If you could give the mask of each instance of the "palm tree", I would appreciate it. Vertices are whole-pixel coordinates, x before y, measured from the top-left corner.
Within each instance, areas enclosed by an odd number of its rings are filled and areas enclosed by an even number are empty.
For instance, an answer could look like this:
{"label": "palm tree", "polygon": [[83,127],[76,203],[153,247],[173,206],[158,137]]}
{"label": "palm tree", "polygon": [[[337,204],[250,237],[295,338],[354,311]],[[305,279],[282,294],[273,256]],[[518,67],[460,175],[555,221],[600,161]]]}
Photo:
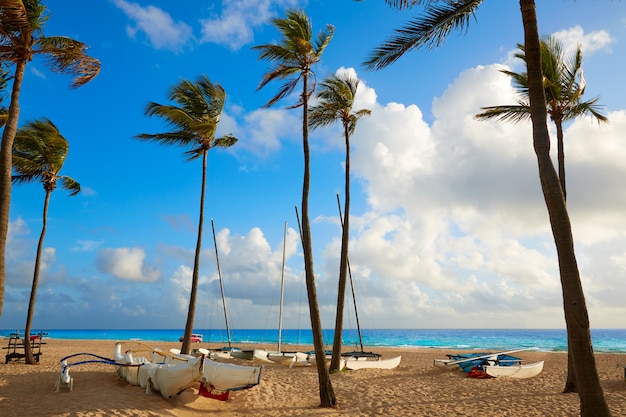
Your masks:
{"label": "palm tree", "polygon": [[40,262],[47,225],[47,215],[51,194],[56,188],[59,181],[63,188],[69,191],[71,196],[79,194],[81,185],[70,177],[59,175],[67,156],[69,144],[56,127],[50,120],[44,119],[29,123],[17,132],[13,145],[13,168],[16,174],[12,176],[12,183],[28,183],[41,180],[45,193],[42,221],[42,228],[37,248],[32,285],[25,327],[24,343],[26,364],[37,364],[33,355],[30,342],[30,336],[40,272]]}
{"label": "palm tree", "polygon": [[310,153],[308,139],[308,102],[315,88],[315,81],[309,86],[309,77],[315,75],[311,67],[320,61],[322,54],[332,38],[335,29],[329,25],[313,40],[312,26],[306,14],[299,10],[287,10],[285,18],[274,18],[271,23],[284,35],[280,43],[256,46],[252,48],[260,51],[260,59],[266,59],[274,63],[274,67],[264,75],[257,89],[258,91],[274,80],[288,80],[281,87],[276,95],[265,104],[266,109],[293,92],[301,80],[303,86],[299,101],[289,108],[303,107],[302,124],[304,162],[304,173],[301,208],[302,212],[301,237],[305,263],[305,275],[313,339],[317,365],[321,406],[326,407],[333,407],[337,405],[328,370],[325,366],[322,329],[315,282],[308,206],[310,182]]}
{"label": "palm tree", "polygon": [[[550,155],[550,141],[547,123],[547,110],[541,60],[541,49],[534,0],[519,0],[524,31],[524,45],[528,79],[529,108],[532,125],[533,146],[537,159],[540,180],[558,256],[569,348],[573,362],[581,407],[581,416],[598,417],[611,416],[600,383],[593,352],[588,314],[575,254],[571,224],[560,182]],[[396,31],[396,35],[374,51],[364,64],[371,69],[381,69],[393,63],[406,52],[413,49],[431,49],[442,44],[453,30],[466,30],[476,10],[484,0],[386,0],[387,4],[401,9],[424,3],[424,13],[403,28]]]}
{"label": "palm tree", "polygon": [[[608,123],[608,118],[602,114],[598,104],[598,97],[585,101],[581,101],[584,93],[586,84],[584,78],[582,66],[582,51],[579,44],[573,57],[565,61],[563,54],[563,46],[555,37],[547,37],[541,40],[541,59],[547,111],[556,128],[558,169],[561,187],[565,200],[567,196],[566,187],[563,127],[563,122],[575,119],[584,115],[589,115],[599,122]],[[514,85],[520,96],[517,104],[482,107],[483,112],[476,115],[479,120],[495,118],[499,120],[517,122],[530,119],[530,108],[528,100],[528,73],[517,73],[506,70],[501,71],[512,78]],[[563,393],[577,392],[573,363],[568,353],[568,372]],[[519,52],[514,56],[525,61],[524,45],[518,44]]]}
{"label": "palm tree", "polygon": [[216,138],[215,135],[226,99],[226,93],[221,85],[212,83],[205,75],[200,75],[196,81],[182,80],[171,88],[167,97],[177,105],[164,105],[153,102],[148,103],[145,112],[147,116],[157,116],[163,118],[174,129],[170,132],[151,134],[140,134],[135,137],[141,140],[152,141],[166,145],[173,145],[191,148],[184,153],[189,161],[202,157],[202,170],[200,208],[197,241],[195,251],[189,307],[181,352],[187,354],[190,350],[194,319],[199,275],[199,268],[202,240],[208,152],[213,147],[227,148],[237,143],[237,138],[230,134]]}
{"label": "palm tree", "polygon": [[14,72],[9,109],[0,150],[0,316],[2,312],[6,274],[5,263],[5,253],[8,230],[11,190],[12,148],[17,130],[20,110],[18,101],[26,64],[36,56],[44,56],[46,65],[54,72],[66,73],[74,76],[72,87],[79,87],[90,81],[100,72],[100,62],[86,54],[87,46],[81,42],[65,37],[45,37],[43,31],[44,25],[49,16],[45,14],[46,8],[39,0],[0,0],[0,62],[14,64]]}
{"label": "palm tree", "polygon": [[[5,98],[6,94],[6,90],[9,82],[11,78],[10,72],[6,65],[3,62],[0,66],[0,128],[4,127],[8,118],[8,110],[3,102]],[[1,308],[0,309],[0,316],[1,314]],[[0,305],[1,306],[1,301]]]}
{"label": "palm tree", "polygon": [[[555,37],[547,37],[541,41],[542,68],[548,115],[555,124],[557,137],[558,171],[563,194],[566,197],[563,131],[563,122],[575,119],[588,114],[599,122],[607,123],[608,119],[601,112],[597,97],[586,101],[581,101],[584,93],[586,84],[582,67],[582,51],[579,45],[573,57],[567,60],[563,57],[563,45]],[[503,73],[511,77],[520,97],[517,104],[482,107],[483,112],[477,114],[476,118],[483,120],[493,118],[504,121],[518,122],[522,120],[528,120],[530,116],[528,97],[528,73],[517,73],[502,69]],[[518,44],[519,52],[514,56],[525,61],[524,45]]]}
{"label": "palm tree", "polygon": [[345,169],[345,198],[342,231],[342,239],[340,261],[336,318],[333,346],[333,353],[330,368],[331,372],[340,370],[345,292],[348,262],[350,191],[350,137],[354,132],[358,119],[370,114],[371,110],[363,109],[352,112],[355,97],[360,80],[348,75],[342,77],[335,75],[321,82],[321,90],[317,94],[319,103],[311,108],[309,112],[309,125],[314,129],[321,126],[329,126],[340,120],[342,124],[346,150]]}

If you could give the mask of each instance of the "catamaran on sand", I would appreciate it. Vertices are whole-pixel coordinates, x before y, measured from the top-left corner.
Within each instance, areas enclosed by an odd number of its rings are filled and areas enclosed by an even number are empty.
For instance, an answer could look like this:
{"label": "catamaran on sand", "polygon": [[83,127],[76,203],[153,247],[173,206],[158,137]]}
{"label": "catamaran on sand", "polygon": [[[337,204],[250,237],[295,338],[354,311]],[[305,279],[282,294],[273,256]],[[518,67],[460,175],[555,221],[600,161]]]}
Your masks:
{"label": "catamaran on sand", "polygon": [[[116,342],[114,350],[114,357],[111,359],[87,353],[74,354],[61,359],[61,372],[56,383],[56,392],[64,385],[73,391],[73,378],[70,374],[71,367],[86,363],[99,362],[116,366],[118,375],[130,384],[139,386],[145,389],[146,394],[160,393],[164,398],[171,398],[200,382],[199,392],[201,395],[221,400],[228,399],[228,392],[251,388],[259,384],[262,370],[262,366],[245,366],[215,362],[210,359],[203,354],[195,355],[187,355],[160,350],[140,342],[133,342],[140,344],[140,349],[128,349],[122,352],[122,343]],[[70,363],[71,358],[85,357],[89,358]]]}
{"label": "catamaran on sand", "polygon": [[452,354],[446,355],[448,359],[437,359],[433,362],[435,367],[442,370],[450,370],[459,369],[466,373],[468,376],[478,378],[501,377],[507,377],[523,379],[533,377],[539,374],[543,369],[544,362],[541,361],[529,364],[522,364],[522,359],[509,354],[523,351],[529,349],[518,349],[512,351],[492,353],[472,353]]}

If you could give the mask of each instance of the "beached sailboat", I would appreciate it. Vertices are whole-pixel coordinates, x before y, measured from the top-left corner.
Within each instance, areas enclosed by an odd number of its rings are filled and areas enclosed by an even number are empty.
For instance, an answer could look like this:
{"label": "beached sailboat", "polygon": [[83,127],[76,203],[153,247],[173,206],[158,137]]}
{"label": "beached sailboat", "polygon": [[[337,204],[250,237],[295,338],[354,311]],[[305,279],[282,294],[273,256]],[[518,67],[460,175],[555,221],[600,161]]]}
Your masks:
{"label": "beached sailboat", "polygon": [[114,360],[118,365],[118,375],[129,383],[145,388],[147,395],[157,391],[165,398],[171,398],[197,383],[201,382],[202,392],[211,392],[217,390],[221,393],[249,388],[259,384],[262,370],[262,366],[258,367],[219,363],[211,360],[204,355],[186,355],[163,351],[140,342],[142,349],[128,350],[122,353],[121,343],[117,342],[114,349]]}
{"label": "beached sailboat", "polygon": [[508,377],[521,379],[534,377],[543,371],[544,361],[539,361],[531,364],[522,364],[505,366],[493,365],[486,365],[482,367],[485,373],[493,377]]}
{"label": "beached sailboat", "polygon": [[491,353],[473,353],[451,354],[447,355],[447,359],[435,359],[434,366],[439,369],[444,370],[460,369],[467,374],[482,374],[493,377],[501,377],[505,376],[517,378],[529,378],[537,375],[543,370],[543,361],[527,364],[523,364],[521,359],[510,354],[527,350],[529,349],[517,349],[511,351]]}
{"label": "beached sailboat", "polygon": [[301,352],[291,351],[287,352],[282,350],[282,337],[283,315],[284,287],[285,274],[286,254],[287,221],[284,224],[282,261],[281,280],[281,286],[279,306],[279,319],[278,326],[277,349],[276,351],[268,351],[266,355],[267,359],[273,362],[288,365],[291,367],[296,366],[308,366],[312,365],[307,360],[307,354]]}
{"label": "beached sailboat", "polygon": [[[365,352],[359,319],[353,280],[349,258],[347,261],[348,273],[355,314],[360,349],[359,351],[343,352],[341,356],[345,359],[345,368],[352,370],[369,368],[386,369],[392,369],[400,365],[401,356],[388,359],[381,359],[382,355],[374,352]],[[343,220],[339,195],[337,194],[337,200],[339,211],[339,216],[343,227]]]}
{"label": "beached sailboat", "polygon": [[232,347],[231,335],[227,312],[225,294],[220,265],[214,223],[213,219],[211,219],[211,223],[213,236],[216,259],[216,262],[223,306],[225,323],[227,335],[228,346],[218,349],[210,351],[210,358],[215,359],[221,358],[221,359],[233,357],[235,358],[253,360],[251,359],[267,360],[267,352],[261,349],[243,349],[239,347]]}

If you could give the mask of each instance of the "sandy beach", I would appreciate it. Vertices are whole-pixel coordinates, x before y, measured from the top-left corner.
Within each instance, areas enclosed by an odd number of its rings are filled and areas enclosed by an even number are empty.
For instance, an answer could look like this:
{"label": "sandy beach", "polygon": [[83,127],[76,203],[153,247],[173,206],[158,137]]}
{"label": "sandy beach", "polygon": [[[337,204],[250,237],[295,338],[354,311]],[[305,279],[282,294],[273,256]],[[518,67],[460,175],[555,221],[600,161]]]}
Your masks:
{"label": "sandy beach", "polygon": [[[315,367],[290,368],[282,364],[264,363],[261,384],[250,389],[232,393],[228,401],[218,401],[198,395],[198,384],[172,399],[165,399],[158,395],[146,395],[145,390],[129,384],[117,376],[114,365],[92,363],[71,367],[71,373],[74,378],[73,392],[64,387],[56,394],[55,386],[60,370],[60,358],[76,353],[87,352],[112,358],[115,341],[87,341],[47,340],[39,365],[25,365],[22,361],[0,365],[0,416],[179,416],[183,417],[216,415],[225,417],[251,415],[256,417],[267,416],[453,416],[579,416],[579,400],[577,394],[562,394],[566,371],[567,358],[565,353],[552,353],[528,351],[516,353],[526,363],[545,360],[544,370],[539,376],[527,379],[498,378],[486,379],[465,378],[462,372],[442,372],[433,368],[433,360],[452,352],[433,349],[376,349],[386,357],[402,355],[402,362],[398,368],[391,370],[372,369],[341,372],[330,376],[339,405],[337,409],[320,408]],[[626,355],[598,353],[596,358],[603,389],[614,416],[626,416],[626,384],[623,366],[626,362]],[[165,350],[180,347],[179,343],[155,343],[154,346]],[[230,359],[234,363],[249,365],[254,361]]]}

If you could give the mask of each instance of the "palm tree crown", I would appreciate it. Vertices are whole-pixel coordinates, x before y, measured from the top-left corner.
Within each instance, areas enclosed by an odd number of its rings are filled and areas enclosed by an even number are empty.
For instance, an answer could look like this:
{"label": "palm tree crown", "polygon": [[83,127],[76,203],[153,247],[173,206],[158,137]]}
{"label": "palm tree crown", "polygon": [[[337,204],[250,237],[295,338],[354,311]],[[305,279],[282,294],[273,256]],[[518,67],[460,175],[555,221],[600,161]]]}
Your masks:
{"label": "palm tree crown", "polygon": [[[557,152],[559,179],[564,196],[567,196],[566,185],[563,123],[588,114],[599,122],[607,123],[608,119],[601,111],[597,97],[586,101],[581,101],[586,87],[582,66],[582,52],[580,44],[572,57],[568,59],[564,58],[563,45],[554,37],[547,37],[541,40],[540,46],[542,70],[547,112],[556,127],[557,139]],[[475,117],[480,120],[495,118],[499,120],[517,122],[524,120],[530,120],[530,110],[528,76],[526,72],[518,73],[502,69],[503,73],[511,77],[519,96],[517,104],[482,107],[483,112],[479,113]],[[519,52],[514,55],[526,63],[525,45],[518,44]]]}
{"label": "palm tree crown", "polygon": [[182,146],[192,148],[185,153],[190,161],[201,156],[212,147],[230,147],[236,143],[237,139],[231,134],[216,138],[215,134],[226,99],[226,93],[221,85],[212,83],[206,75],[202,75],[194,82],[187,80],[182,80],[171,88],[168,97],[178,105],[164,105],[153,102],[148,103],[145,113],[149,116],[157,116],[163,119],[174,129],[170,132],[151,134],[142,134],[135,136],[139,139],[169,145]]}
{"label": "palm tree crown", "polygon": [[[572,120],[586,114],[590,115],[599,122],[608,122],[607,117],[602,113],[601,106],[597,105],[598,97],[585,101],[581,101],[585,90],[586,84],[582,67],[582,51],[579,44],[573,57],[567,60],[563,57],[563,45],[555,38],[551,36],[544,38],[541,42],[542,70],[544,75],[543,79],[548,113],[554,122]],[[528,96],[528,76],[527,72],[517,73],[512,71],[502,70],[501,72],[511,77],[514,85],[520,96],[517,105],[506,105],[482,107],[483,111],[475,116],[479,119],[496,118],[500,120],[517,122],[530,119]],[[518,44],[519,52],[514,55],[525,62],[526,58],[524,45]]]}
{"label": "palm tree crown", "polygon": [[82,86],[97,76],[100,70],[100,61],[86,54],[88,46],[82,42],[63,36],[46,37],[43,32],[45,24],[49,17],[46,13],[47,9],[39,0],[3,0],[0,5],[0,61],[19,63],[30,61],[35,55],[41,55],[45,57],[47,65],[52,71],[75,75],[72,87]]}
{"label": "palm tree crown", "polygon": [[48,118],[31,122],[17,132],[13,148],[13,168],[16,174],[11,178],[14,183],[26,183],[36,181],[41,181],[46,191],[50,192],[56,190],[57,182],[61,183],[63,188],[69,191],[72,196],[80,193],[80,185],[70,177],[58,175],[65,161],[69,148],[68,142],[61,134],[55,125]]}
{"label": "palm tree crown", "polygon": [[331,125],[338,121],[345,127],[350,135],[354,132],[358,120],[363,117],[368,115],[372,112],[367,109],[361,109],[355,112],[352,112],[354,100],[359,83],[359,79],[349,76],[340,77],[335,75],[321,82],[321,89],[317,94],[319,103],[309,109],[309,125],[314,128]]}
{"label": "palm tree crown", "polygon": [[[260,90],[270,82],[278,79],[287,81],[265,105],[265,107],[270,107],[291,93],[303,78],[313,74],[311,66],[319,62],[334,33],[334,26],[326,25],[326,30],[320,32],[314,42],[312,42],[313,36],[312,25],[304,12],[299,10],[287,10],[285,18],[273,18],[272,23],[282,33],[283,37],[281,43],[256,46],[252,48],[261,51],[259,59],[268,60],[275,63],[274,67],[264,75],[257,89]],[[315,89],[315,83],[311,83],[300,99],[292,108],[302,106]]]}

